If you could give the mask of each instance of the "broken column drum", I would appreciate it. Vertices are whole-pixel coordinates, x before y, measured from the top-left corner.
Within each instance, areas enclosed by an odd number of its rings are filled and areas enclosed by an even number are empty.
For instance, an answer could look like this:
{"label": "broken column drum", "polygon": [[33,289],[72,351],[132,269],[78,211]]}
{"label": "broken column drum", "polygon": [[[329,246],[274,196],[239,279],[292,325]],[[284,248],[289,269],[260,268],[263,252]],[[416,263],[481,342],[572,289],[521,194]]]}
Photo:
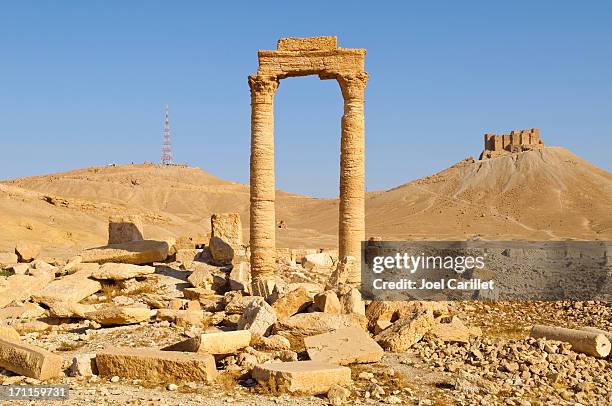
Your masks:
{"label": "broken column drum", "polygon": [[[297,76],[318,75],[321,80],[334,79],[338,81],[344,101],[344,111],[341,123],[339,230],[339,257],[351,256],[361,259],[360,248],[365,236],[364,93],[368,77],[364,69],[366,49],[337,48],[336,37],[316,37],[312,38],[289,38],[279,40],[276,51],[259,50],[259,68],[256,75],[249,76],[252,112],[251,121],[250,194],[250,233],[251,267],[254,287],[258,281],[273,279],[275,267],[275,185],[274,162],[274,95],[281,79]],[[349,278],[350,283],[360,283],[359,266]]]}

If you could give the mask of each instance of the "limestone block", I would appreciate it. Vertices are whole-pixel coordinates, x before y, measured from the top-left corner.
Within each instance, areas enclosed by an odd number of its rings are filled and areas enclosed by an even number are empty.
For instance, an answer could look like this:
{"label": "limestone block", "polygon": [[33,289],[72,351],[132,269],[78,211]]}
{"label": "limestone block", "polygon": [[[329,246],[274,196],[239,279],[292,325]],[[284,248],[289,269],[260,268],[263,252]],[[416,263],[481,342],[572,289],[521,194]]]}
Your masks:
{"label": "limestone block", "polygon": [[350,369],[346,367],[313,361],[297,361],[293,362],[286,362],[259,364],[254,366],[251,376],[261,384],[267,385],[271,386],[273,390],[310,395],[314,395],[327,393],[334,384],[341,385],[350,385],[352,382]]}
{"label": "limestone block", "polygon": [[108,235],[108,244],[119,244],[134,241],[140,241],[144,239],[143,225],[141,216],[137,215],[125,215],[121,216],[112,216],[109,218]]}
{"label": "limestone block", "polygon": [[185,310],[163,309],[159,309],[155,318],[159,321],[169,321],[175,323],[177,326],[187,328],[193,326],[200,327],[204,326],[206,320],[205,319],[203,311],[199,310]]}
{"label": "limestone block", "polygon": [[202,381],[211,382],[217,375],[214,357],[210,354],[200,353],[188,353],[156,350],[148,348],[110,348],[97,353],[96,362],[100,376],[107,377],[118,376],[131,379],[144,379],[148,381],[157,382],[191,381],[196,382]]}
{"label": "limestone block", "polygon": [[22,306],[14,306],[6,307],[0,310],[0,320],[15,319],[30,319],[37,318],[41,316],[45,315],[46,311],[42,307],[35,303],[26,303]]}
{"label": "limestone block", "polygon": [[48,304],[50,314],[55,317],[60,318],[85,318],[85,314],[96,310],[95,306],[91,305],[82,304],[73,302],[55,301]]}
{"label": "limestone block", "polygon": [[304,287],[300,287],[300,288],[290,291],[282,295],[274,302],[272,306],[276,313],[278,320],[281,320],[297,313],[306,308],[312,301],[312,300],[308,292]]}
{"label": "limestone block", "polygon": [[7,278],[5,286],[0,287],[0,308],[4,307],[14,301],[24,301],[31,297],[30,296],[40,293],[53,279],[54,275],[50,272],[40,271],[36,276],[24,275],[12,275]]}
{"label": "limestone block", "polygon": [[388,325],[403,317],[417,314],[424,311],[432,312],[435,318],[447,315],[449,311],[447,302],[423,301],[372,301],[366,309],[366,316],[368,319],[368,327],[371,332],[376,332],[376,326]]}
{"label": "limestone block", "polygon": [[150,319],[151,315],[151,311],[147,308],[125,307],[114,306],[86,313],[85,318],[96,322],[103,326],[122,325],[136,324]]}
{"label": "limestone block", "polygon": [[317,294],[314,298],[314,302],[318,310],[325,313],[334,314],[338,314],[342,313],[342,306],[335,292],[330,290]]}
{"label": "limestone block", "polygon": [[189,269],[193,264],[202,254],[204,250],[202,249],[176,249],[175,260],[182,263],[185,268]]}
{"label": "limestone block", "polygon": [[22,242],[17,245],[15,249],[15,253],[18,257],[18,262],[30,262],[40,255],[40,246],[32,243]]}
{"label": "limestone block", "polygon": [[45,380],[57,377],[61,371],[63,361],[61,356],[52,353],[44,349],[25,343],[7,339],[0,337],[0,367],[4,368],[17,374],[40,380]]}
{"label": "limestone block", "polygon": [[97,270],[92,273],[92,278],[100,280],[111,280],[120,281],[137,277],[146,276],[155,272],[155,268],[152,266],[142,266],[130,264],[118,263],[104,263]]}
{"label": "limestone block", "polygon": [[25,263],[16,263],[18,264],[13,264],[7,267],[6,270],[16,275],[24,275],[28,273],[29,269],[29,265]]}
{"label": "limestone block", "polygon": [[376,341],[387,351],[396,352],[402,352],[406,351],[413,345],[422,339],[424,335],[428,332],[435,326],[436,322],[431,312],[423,312],[415,315],[406,316],[400,319],[390,326],[375,336]]}
{"label": "limestone block", "polygon": [[349,327],[318,335],[304,338],[304,344],[309,356],[311,360],[316,361],[345,365],[356,363],[368,363],[380,361],[383,355],[383,350],[361,327]]}
{"label": "limestone block", "polygon": [[8,252],[0,252],[0,266],[5,266],[15,264],[18,262],[18,258],[17,254]]}
{"label": "limestone block", "polygon": [[326,253],[316,253],[314,254],[309,254],[305,256],[302,260],[302,264],[304,268],[308,270],[319,269],[327,269],[333,267],[333,261],[330,255]]}
{"label": "limestone block", "polygon": [[331,290],[340,289],[344,286],[348,284],[352,274],[353,275],[358,271],[357,269],[359,265],[355,257],[351,256],[346,256],[340,261],[339,261],[331,275],[326,285],[326,290]]}
{"label": "limestone block", "polygon": [[238,329],[243,330],[248,330],[255,336],[264,336],[268,334],[277,319],[274,309],[263,300],[254,300],[245,308],[244,312],[238,322]]}
{"label": "limestone block", "polygon": [[357,288],[351,288],[345,293],[341,296],[340,300],[344,313],[349,314],[355,313],[356,314],[360,314],[365,316],[365,304],[362,298],[361,294]]}
{"label": "limestone block", "polygon": [[231,273],[230,271],[229,279],[230,289],[240,291],[249,292],[252,280],[251,275],[250,264],[247,262],[239,262],[233,266]]}
{"label": "limestone block", "polygon": [[96,363],[96,354],[90,353],[84,353],[82,354],[78,354],[73,357],[69,371],[70,376],[91,377],[99,374]]}
{"label": "limestone block", "polygon": [[480,328],[476,327],[467,327],[458,317],[454,316],[444,320],[444,319],[433,327],[427,334],[427,336],[431,336],[446,342],[468,343],[471,338],[481,336],[482,332]]}
{"label": "limestone block", "polygon": [[133,264],[138,265],[147,264],[164,261],[168,256],[170,245],[165,241],[144,240],[142,241],[135,241],[119,244],[108,245],[104,247],[88,249],[82,252],[81,255],[83,262],[107,263],[108,262]]}
{"label": "limestone block", "polygon": [[[265,301],[263,297],[255,296],[246,296],[236,295],[234,296],[230,296],[228,301],[226,301],[225,310],[226,314],[243,314],[248,306],[254,301],[258,301],[261,302]],[[226,299],[228,298],[226,294]]]}
{"label": "limestone block", "polygon": [[37,302],[52,306],[54,302],[79,302],[84,299],[95,293],[101,289],[101,284],[97,281],[88,278],[90,272],[86,270],[84,271],[79,271],[73,274],[65,276],[52,282],[38,294],[32,295],[32,299]]}
{"label": "limestone block", "polygon": [[331,386],[331,387],[327,394],[327,397],[331,406],[340,406],[346,404],[350,396],[351,392],[350,390],[339,385],[335,384]]}
{"label": "limestone block", "polygon": [[183,295],[186,299],[202,301],[202,300],[214,298],[216,296],[216,292],[213,290],[205,288],[185,288],[183,291]]}
{"label": "limestone block", "polygon": [[272,335],[268,337],[261,337],[256,344],[257,348],[260,348],[269,351],[279,351],[288,350],[291,348],[291,344],[289,340],[283,336],[277,335]]}
{"label": "limestone block", "polygon": [[9,340],[18,341],[20,340],[20,336],[18,332],[12,327],[7,325],[0,324],[0,339],[4,338],[5,339]]}
{"label": "limestone block", "polygon": [[189,276],[187,280],[193,287],[198,288],[211,289],[213,281],[213,276],[209,270],[205,269],[199,269],[192,272]]}
{"label": "limestone block", "polygon": [[231,246],[236,247],[242,245],[242,227],[239,213],[216,213],[211,216],[211,237],[214,236],[219,238]]}
{"label": "limestone block", "polygon": [[248,330],[236,330],[238,331],[219,332],[207,333],[191,338],[164,348],[163,350],[168,351],[201,352],[217,355],[221,355],[232,354],[245,347],[249,346],[251,339],[251,332]]}
{"label": "limestone block", "polygon": [[367,322],[364,316],[353,314],[334,314],[315,312],[313,313],[300,313],[279,321],[274,327],[274,333],[286,337],[291,343],[292,349],[297,350],[304,348],[304,338],[310,336],[321,334],[340,329],[350,327],[358,327],[365,328]]}
{"label": "limestone block", "polygon": [[337,48],[337,38],[334,36],[318,36],[320,37],[298,38],[282,38],[277,41],[277,51],[301,51],[324,50],[332,50]]}

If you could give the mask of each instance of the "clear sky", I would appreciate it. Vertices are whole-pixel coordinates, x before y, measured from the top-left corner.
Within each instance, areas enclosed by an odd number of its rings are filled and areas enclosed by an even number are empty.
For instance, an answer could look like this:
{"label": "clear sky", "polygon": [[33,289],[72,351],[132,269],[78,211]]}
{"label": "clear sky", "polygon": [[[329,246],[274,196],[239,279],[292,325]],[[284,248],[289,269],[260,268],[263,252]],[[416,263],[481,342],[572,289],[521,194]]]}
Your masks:
{"label": "clear sky", "polygon": [[[481,153],[483,133],[538,127],[546,144],[563,146],[604,169],[612,170],[612,1],[472,1],[372,2],[310,1],[304,2],[104,1],[39,1],[13,0],[0,3],[0,179],[49,173],[94,165],[160,160],[164,104],[170,104],[174,158],[229,180],[249,182],[250,99],[246,76],[257,71],[257,49],[275,49],[277,38],[294,36],[337,35],[341,47],[367,48],[366,65],[370,78],[366,92],[366,177],[368,190],[386,189],[438,171],[466,157]],[[277,187],[292,192],[321,196],[338,196],[340,120],[343,102],[337,82],[308,77],[282,80],[275,99]]]}

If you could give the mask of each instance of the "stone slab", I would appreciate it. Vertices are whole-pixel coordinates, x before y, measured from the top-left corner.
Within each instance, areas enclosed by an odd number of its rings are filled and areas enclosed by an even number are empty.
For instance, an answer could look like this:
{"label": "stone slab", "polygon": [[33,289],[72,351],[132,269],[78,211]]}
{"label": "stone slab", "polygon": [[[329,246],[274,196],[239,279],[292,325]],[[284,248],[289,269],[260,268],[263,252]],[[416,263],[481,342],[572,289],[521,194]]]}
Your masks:
{"label": "stone slab", "polygon": [[164,261],[168,256],[170,247],[167,241],[144,240],[142,241],[134,241],[126,243],[109,245],[102,247],[89,249],[84,251],[80,254],[83,262],[89,263],[93,262],[102,264],[108,262],[134,264],[137,265],[147,264]]}
{"label": "stone slab", "polygon": [[211,354],[199,353],[189,353],[157,350],[148,348],[112,348],[96,353],[96,363],[100,376],[107,377],[118,376],[133,379],[142,379],[154,382],[188,381],[199,382],[203,381],[210,382],[217,376],[217,372],[214,358]]}
{"label": "stone slab", "polygon": [[255,366],[251,373],[252,377],[262,384],[271,386],[273,390],[284,391],[303,394],[314,395],[327,393],[334,384],[341,385],[351,385],[351,370],[347,367],[329,364],[313,361],[297,361],[293,362],[286,362],[259,364]]}
{"label": "stone slab", "polygon": [[346,365],[357,363],[365,363],[378,362],[382,358],[384,351],[361,327],[350,327],[314,336],[304,338],[305,347],[311,360],[315,361]]}
{"label": "stone slab", "polygon": [[65,276],[52,282],[39,293],[32,295],[33,300],[37,302],[52,306],[54,302],[79,302],[100,290],[102,287],[99,282],[88,278],[91,274],[91,270],[82,270],[70,275]]}
{"label": "stone slab", "polygon": [[151,315],[151,311],[147,308],[127,307],[121,307],[117,306],[86,313],[84,318],[97,322],[103,326],[136,324],[150,319]]}
{"label": "stone slab", "polygon": [[138,277],[146,276],[155,272],[155,268],[152,266],[142,266],[130,264],[116,263],[104,263],[97,270],[92,273],[92,278],[102,280],[109,280],[120,281]]}
{"label": "stone slab", "polygon": [[29,344],[0,337],[0,367],[4,368],[17,374],[41,380],[45,380],[59,376],[62,366],[63,360],[61,356],[52,353],[46,350]]}
{"label": "stone slab", "polygon": [[217,355],[223,355],[235,353],[241,349],[249,346],[251,339],[251,333],[247,330],[239,330],[235,331],[218,332],[203,334],[199,336],[191,338],[164,348],[162,350],[169,351],[196,352],[202,352]]}

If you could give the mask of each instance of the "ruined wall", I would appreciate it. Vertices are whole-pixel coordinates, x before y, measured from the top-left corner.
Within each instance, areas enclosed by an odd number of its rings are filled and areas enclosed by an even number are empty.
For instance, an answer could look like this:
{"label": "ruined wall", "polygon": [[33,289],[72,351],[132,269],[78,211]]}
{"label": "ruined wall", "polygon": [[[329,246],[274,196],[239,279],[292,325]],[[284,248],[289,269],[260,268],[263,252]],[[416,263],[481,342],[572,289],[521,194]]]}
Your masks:
{"label": "ruined wall", "polygon": [[533,150],[533,149],[542,148],[544,144],[540,136],[540,130],[535,128],[524,130],[514,130],[508,133],[500,135],[490,133],[484,134],[484,150],[479,159],[491,158],[510,153],[516,153]]}

